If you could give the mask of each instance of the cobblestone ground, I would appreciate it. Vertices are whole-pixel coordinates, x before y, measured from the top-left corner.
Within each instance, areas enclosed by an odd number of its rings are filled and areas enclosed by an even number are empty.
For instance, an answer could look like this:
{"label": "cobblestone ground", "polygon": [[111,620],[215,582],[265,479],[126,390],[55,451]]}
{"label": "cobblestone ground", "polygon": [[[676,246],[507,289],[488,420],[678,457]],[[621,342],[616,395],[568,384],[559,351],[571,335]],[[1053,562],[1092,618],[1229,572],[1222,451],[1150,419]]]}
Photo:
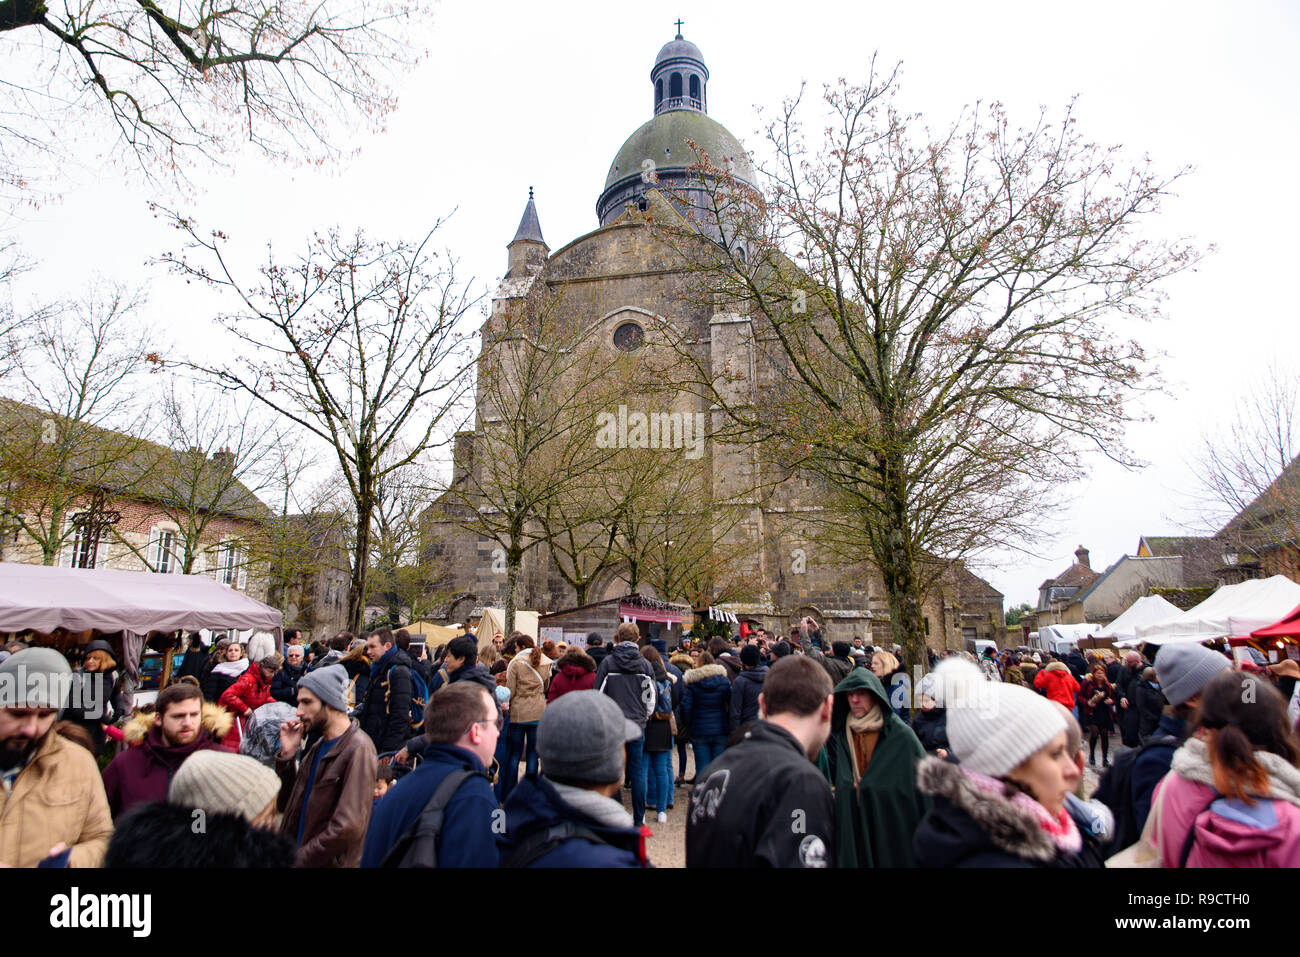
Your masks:
{"label": "cobblestone ground", "polygon": [[[690,786],[685,785],[674,789],[674,809],[667,811],[668,821],[663,824],[657,822],[653,811],[647,813],[647,824],[654,835],[647,840],[647,850],[651,863],[657,868],[685,868],[685,828]],[[1090,795],[1095,792],[1102,772],[1101,758],[1098,754],[1098,765],[1095,769],[1085,763],[1083,774],[1085,794]],[[1111,759],[1127,750],[1119,741],[1118,734],[1111,737]],[[625,789],[622,793],[623,806],[631,813],[630,792]],[[693,754],[688,759],[687,778],[694,775]],[[674,751],[673,762],[675,773],[677,768],[677,759]]]}

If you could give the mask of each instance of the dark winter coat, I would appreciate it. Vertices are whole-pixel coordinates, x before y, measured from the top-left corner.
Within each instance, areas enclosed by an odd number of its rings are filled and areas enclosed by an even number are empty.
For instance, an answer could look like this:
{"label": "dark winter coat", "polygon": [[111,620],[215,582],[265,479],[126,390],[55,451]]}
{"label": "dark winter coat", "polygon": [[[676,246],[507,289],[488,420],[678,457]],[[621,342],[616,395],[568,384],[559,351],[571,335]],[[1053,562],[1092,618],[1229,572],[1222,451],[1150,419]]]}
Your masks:
{"label": "dark winter coat", "polygon": [[739,656],[733,652],[728,652],[719,656],[715,659],[715,663],[723,667],[729,681],[734,681],[743,670],[743,664],[740,660]]}
{"label": "dark winter coat", "polygon": [[926,752],[933,753],[940,749],[951,751],[946,731],[946,709],[936,708],[930,711],[919,708],[913,710],[911,728]]}
{"label": "dark winter coat", "polygon": [[605,843],[594,843],[581,837],[570,837],[530,865],[539,868],[622,868],[649,867],[649,862],[645,850],[645,835],[649,832],[643,827],[610,827],[594,820],[567,804],[543,774],[533,778],[526,777],[520,780],[505,802],[506,832],[500,842],[500,862],[507,861],[523,839],[540,828],[551,828],[567,821],[585,827]]}
{"label": "dark winter coat", "polygon": [[598,668],[611,651],[611,647],[603,644],[598,646],[587,647],[586,652],[596,664]]}
{"label": "dark winter coat", "polygon": [[255,828],[239,814],[206,813],[202,831],[195,833],[193,809],[159,802],[140,804],[117,820],[104,862],[105,868],[197,868],[282,869],[294,866],[295,852],[293,842],[272,831]]}
{"label": "dark winter coat", "polygon": [[115,757],[104,770],[102,778],[111,813],[115,819],[139,804],[165,801],[170,781],[184,760],[199,750],[223,750],[221,741],[228,733],[234,721],[226,710],[210,703],[204,703],[201,710],[201,729],[195,740],[186,745],[174,746],[166,743],[155,713],[139,714],[123,730],[129,746]]}
{"label": "dark winter coat", "polygon": [[335,662],[345,669],[349,683],[352,687],[354,708],[359,707],[365,697],[370,678],[371,664],[368,660],[359,658],[348,659],[344,658]]}
{"label": "dark winter coat", "polygon": [[1082,683],[1087,677],[1089,670],[1087,662],[1084,656],[1079,651],[1075,650],[1067,654],[1064,660],[1066,665],[1078,682]]}
{"label": "dark winter coat", "polygon": [[295,668],[286,661],[281,668],[273,677],[270,689],[272,699],[296,706],[297,685],[299,680],[305,675],[307,669],[305,664]]}
{"label": "dark winter coat", "polygon": [[[1107,681],[1099,685],[1090,679],[1083,683],[1076,697],[1079,713],[1080,724],[1085,728],[1094,727],[1103,733],[1109,733],[1113,728],[1113,704],[1106,704],[1106,698],[1116,703],[1118,699],[1114,686]],[[1089,702],[1099,693],[1104,696],[1094,705]]]}
{"label": "dark winter coat", "polygon": [[695,668],[685,674],[684,679],[685,685],[681,707],[682,716],[689,727],[692,740],[706,736],[727,735],[729,730],[732,685],[723,666],[716,663]]}
{"label": "dark winter coat", "polygon": [[203,648],[187,650],[183,658],[181,666],[174,676],[176,680],[186,677],[193,677],[201,682],[206,672],[206,667],[209,660],[209,654]]}
{"label": "dark winter coat", "polygon": [[1157,784],[1170,770],[1175,752],[1187,735],[1186,721],[1162,714],[1152,734],[1153,738],[1172,738],[1168,743],[1148,744],[1134,761],[1130,782],[1133,818],[1140,834],[1150,810],[1152,795]]}
{"label": "dark winter coat", "polygon": [[464,665],[452,672],[447,672],[444,668],[440,668],[433,673],[428,684],[431,695],[446,684],[450,685],[461,681],[470,680],[479,684],[495,697],[495,691],[498,685],[496,679],[485,666],[479,664],[475,661],[467,661]]}
{"label": "dark winter coat", "polygon": [[[223,694],[242,676],[243,672],[233,675],[220,672],[215,669],[224,662],[214,661],[204,680],[202,688],[205,699],[215,704],[219,702]],[[255,667],[254,663],[250,662],[245,669]]]}
{"label": "dark winter coat", "polygon": [[[912,836],[930,807],[930,800],[917,790],[916,766],[925,753],[916,735],[891,709],[881,681],[867,669],[855,669],[835,689],[831,736],[827,743],[835,795],[837,843],[836,856],[839,867],[913,867]],[[885,716],[871,759],[856,788],[853,781],[853,763],[847,723],[850,713],[848,691],[867,690],[876,698]]]}
{"label": "dark winter coat", "polygon": [[1032,815],[1004,798],[981,789],[962,772],[959,766],[934,758],[926,758],[918,768],[918,788],[933,799],[933,807],[916,830],[913,846],[917,865],[928,868],[1001,868],[1046,867],[1068,864],[1069,856],[1062,853]]}
{"label": "dark winter coat", "polygon": [[376,753],[370,738],[361,731],[357,722],[352,720],[347,731],[337,739],[318,764],[314,783],[305,807],[303,801],[307,780],[321,742],[317,741],[305,754],[297,766],[293,760],[276,760],[276,770],[281,778],[280,808],[284,811],[280,834],[296,842],[301,816],[306,818],[296,862],[299,867],[356,867],[360,861],[363,843],[372,810],[377,768]]}
{"label": "dark winter coat", "polygon": [[1152,687],[1149,682],[1143,681],[1135,687],[1136,703],[1130,702],[1138,716],[1138,732],[1140,740],[1144,740],[1153,734],[1160,720],[1164,707],[1169,703],[1160,689]]}
{"label": "dark winter coat", "polygon": [[372,667],[364,698],[356,714],[362,730],[371,738],[377,752],[382,753],[401,749],[411,734],[410,713],[412,690],[410,657],[394,645]]}
{"label": "dark winter coat", "polygon": [[[428,744],[418,767],[395,784],[375,806],[366,835],[361,867],[379,867],[402,835],[413,825],[439,785],[452,772],[462,769],[484,772],[484,767],[474,754],[452,745]],[[438,867],[495,867],[497,859],[496,837],[492,827],[498,806],[491,784],[484,775],[467,779],[457,790],[446,807],[438,845]]]}
{"label": "dark winter coat", "polygon": [[[105,739],[103,727],[129,714],[131,709],[123,691],[122,683],[115,669],[104,672],[89,672],[79,669],[72,674],[72,684],[77,686],[69,696],[70,706],[63,710],[62,719],[73,722],[85,729],[90,736],[96,755],[103,750]],[[98,642],[106,646],[107,642]]]}
{"label": "dark winter coat", "polygon": [[596,663],[590,656],[578,649],[573,648],[566,651],[556,664],[560,666],[552,678],[547,694],[548,704],[564,694],[575,690],[592,690],[595,682]]}
{"label": "dark winter coat", "polygon": [[[628,720],[644,728],[654,710],[655,692],[652,669],[649,662],[641,655],[636,645],[630,642],[623,642],[614,646],[611,653],[598,665],[594,688],[611,697],[619,706]],[[725,718],[721,732],[725,734]]]}
{"label": "dark winter coat", "polygon": [[[691,794],[686,837],[686,867],[831,867],[835,865],[835,805],[829,786],[793,735],[774,724],[760,720],[749,727],[740,741],[728,749],[709,766],[709,777],[700,779]],[[790,825],[795,819],[802,823],[798,830]]]}
{"label": "dark winter coat", "polygon": [[732,684],[730,704],[730,730],[735,731],[743,725],[759,718],[759,706],[758,701],[768,670],[768,666],[760,665],[742,672]]}

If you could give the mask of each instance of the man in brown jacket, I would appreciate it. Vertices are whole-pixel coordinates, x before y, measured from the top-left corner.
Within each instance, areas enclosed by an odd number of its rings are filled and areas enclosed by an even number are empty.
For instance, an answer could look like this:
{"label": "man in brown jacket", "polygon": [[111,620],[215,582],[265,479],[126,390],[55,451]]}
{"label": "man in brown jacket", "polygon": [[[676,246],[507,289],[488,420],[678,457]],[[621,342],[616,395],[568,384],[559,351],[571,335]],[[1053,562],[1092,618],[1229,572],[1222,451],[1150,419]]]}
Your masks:
{"label": "man in brown jacket", "polygon": [[94,759],[87,750],[52,731],[59,711],[68,704],[72,672],[63,656],[53,649],[31,648],[14,654],[0,664],[0,866],[32,867],[46,861],[48,866],[99,867],[113,831],[106,794]]}
{"label": "man in brown jacket", "polygon": [[[281,724],[281,750],[275,766],[281,778],[280,806],[284,813],[280,833],[298,844],[297,867],[359,867],[372,806],[377,767],[375,746],[354,720],[348,717],[346,701],[348,677],[344,667],[333,664],[308,673],[298,682],[297,721]],[[316,730],[323,735],[294,766],[305,731]]]}

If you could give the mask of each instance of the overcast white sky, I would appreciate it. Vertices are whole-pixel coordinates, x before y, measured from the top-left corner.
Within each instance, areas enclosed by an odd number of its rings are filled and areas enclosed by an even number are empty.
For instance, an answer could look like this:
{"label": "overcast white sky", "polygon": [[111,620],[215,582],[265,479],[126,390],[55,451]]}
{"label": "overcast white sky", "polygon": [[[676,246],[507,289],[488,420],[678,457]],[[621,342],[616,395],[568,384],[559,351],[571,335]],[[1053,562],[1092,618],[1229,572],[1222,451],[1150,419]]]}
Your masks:
{"label": "overcast white sky", "polygon": [[[1294,174],[1300,150],[1300,4],[1096,2],[1085,5],[1034,2],[694,3],[673,7],[643,4],[454,2],[439,4],[429,31],[430,55],[397,85],[400,104],[385,133],[358,143],[360,155],[327,171],[288,169],[240,155],[233,171],[193,173],[201,193],[181,207],[226,232],[255,259],[271,240],[284,252],[296,250],[313,230],[337,223],[387,237],[419,238],[438,217],[456,210],[443,239],[485,291],[505,269],[506,251],[532,184],[544,233],[553,250],[597,226],[594,206],[613,156],[625,138],[651,115],[650,66],[681,16],[684,36],[700,46],[710,70],[709,111],[753,150],[760,147],[758,105],[773,108],[807,81],[813,91],[838,77],[863,80],[870,54],[904,62],[902,104],[940,128],[976,99],[1003,101],[1014,121],[1030,122],[1040,106],[1058,108],[1078,93],[1078,125],[1090,138],[1151,156],[1163,171],[1194,165],[1163,217],[1162,231],[1218,247],[1197,270],[1169,282],[1168,320],[1139,333],[1149,348],[1166,353],[1161,365],[1169,392],[1147,404],[1155,422],[1131,429],[1130,443],[1150,464],[1141,472],[1126,472],[1098,456],[1090,476],[1079,481],[1074,507],[1053,519],[1036,558],[1007,555],[982,571],[1013,603],[1034,598],[1037,583],[1067,566],[1078,543],[1090,547],[1094,569],[1136,550],[1139,534],[1176,534],[1191,518],[1180,495],[1194,484],[1187,461],[1201,433],[1219,422],[1263,362],[1288,355],[1297,345],[1296,308],[1284,282],[1295,270],[1300,204]],[[146,261],[177,243],[147,209],[148,193],[120,170],[105,169],[23,219],[13,232],[41,267],[23,280],[20,295],[74,293],[92,273],[149,284],[152,314],[185,346],[209,341],[209,305]]]}

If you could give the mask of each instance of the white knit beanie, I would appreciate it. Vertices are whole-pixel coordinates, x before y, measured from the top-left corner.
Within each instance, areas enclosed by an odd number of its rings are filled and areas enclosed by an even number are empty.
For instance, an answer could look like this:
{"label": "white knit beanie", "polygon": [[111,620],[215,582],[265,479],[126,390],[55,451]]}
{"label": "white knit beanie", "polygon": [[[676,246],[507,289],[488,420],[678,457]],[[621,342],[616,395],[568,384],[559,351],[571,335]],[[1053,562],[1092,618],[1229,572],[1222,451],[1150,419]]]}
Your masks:
{"label": "white knit beanie", "polygon": [[941,703],[947,710],[947,734],[953,751],[965,768],[994,777],[1004,777],[1066,729],[1065,720],[1047,699],[1020,685],[986,681],[976,666],[958,659],[948,659],[935,672],[940,688]]}
{"label": "white knit beanie", "polygon": [[238,814],[248,821],[255,819],[279,794],[280,780],[276,772],[250,757],[215,749],[195,751],[183,762],[171,781],[168,791],[168,803],[212,813]]}

